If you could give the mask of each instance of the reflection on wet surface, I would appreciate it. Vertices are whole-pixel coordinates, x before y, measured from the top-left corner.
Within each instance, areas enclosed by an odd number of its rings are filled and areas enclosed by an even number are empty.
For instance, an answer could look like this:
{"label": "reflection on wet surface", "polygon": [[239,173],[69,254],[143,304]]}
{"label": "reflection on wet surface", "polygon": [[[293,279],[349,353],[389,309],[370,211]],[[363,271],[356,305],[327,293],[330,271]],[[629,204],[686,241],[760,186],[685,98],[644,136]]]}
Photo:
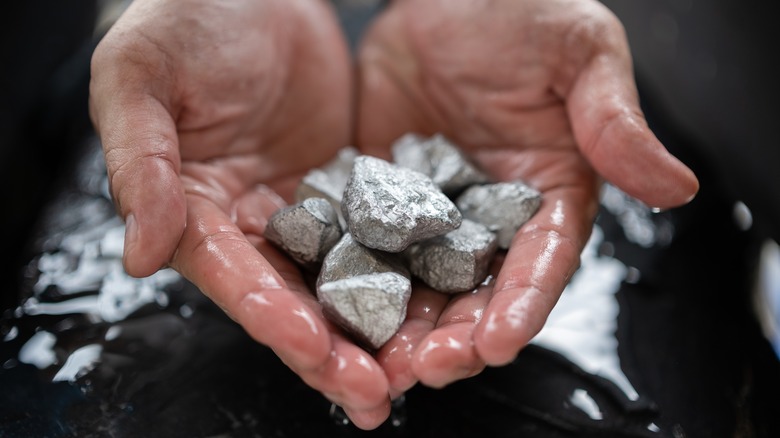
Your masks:
{"label": "reflection on wet surface", "polygon": [[[3,437],[42,436],[301,436],[313,431],[331,436],[351,436],[365,433],[352,426],[342,410],[302,383],[266,348],[255,343],[229,318],[174,271],[163,270],[145,279],[127,277],[121,266],[123,227],[108,199],[99,148],[85,158],[72,190],[66,190],[52,208],[35,245],[41,250],[28,264],[26,294],[16,308],[4,310],[0,324],[0,388],[0,429]],[[680,426],[659,421],[657,405],[625,374],[616,336],[621,308],[616,295],[622,284],[639,281],[640,271],[614,258],[602,228],[597,226],[582,256],[582,264],[543,329],[512,365],[487,370],[479,376],[439,390],[416,387],[394,402],[391,418],[373,434],[380,436],[466,435],[555,437],[577,432],[592,436],[612,429],[628,437],[678,436]],[[608,187],[609,211],[614,211],[626,234],[640,246],[667,245],[672,238],[671,227],[635,202],[620,204],[621,194]]]}
{"label": "reflection on wet surface", "polygon": [[597,255],[597,249],[603,240],[603,233],[597,225],[581,257],[582,267],[574,276],[551,313],[544,328],[531,342],[559,353],[590,374],[602,377],[615,384],[630,401],[638,400],[638,394],[621,369],[617,349],[618,342],[615,337],[619,307],[615,295],[626,275],[626,267],[619,261],[613,258]]}

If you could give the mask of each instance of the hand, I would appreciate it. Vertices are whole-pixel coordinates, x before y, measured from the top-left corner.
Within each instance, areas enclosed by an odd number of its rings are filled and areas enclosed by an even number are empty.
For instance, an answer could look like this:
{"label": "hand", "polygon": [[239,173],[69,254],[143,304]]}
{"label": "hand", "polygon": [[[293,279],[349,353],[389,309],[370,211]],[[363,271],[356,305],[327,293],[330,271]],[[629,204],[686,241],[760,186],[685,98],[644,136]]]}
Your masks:
{"label": "hand", "polygon": [[439,131],[464,148],[477,163],[497,180],[521,179],[543,192],[543,202],[537,214],[519,230],[492,284],[470,294],[462,294],[451,300],[429,290],[414,291],[407,321],[396,336],[380,352],[377,359],[384,365],[393,394],[400,394],[418,381],[435,388],[478,373],[487,365],[507,365],[540,329],[576,268],[597,211],[599,185],[603,178],[653,207],[668,208],[689,202],[699,189],[694,173],[667,152],[649,129],[638,104],[629,49],[621,23],[596,0],[474,0],[455,2],[443,0],[395,0],[370,29],[359,52],[360,73],[357,142],[364,152],[390,158],[388,146],[406,131],[429,135]]}
{"label": "hand", "polygon": [[370,355],[340,335],[324,319],[311,291],[306,287],[297,267],[261,238],[267,217],[291,198],[294,187],[308,169],[322,165],[351,140],[352,78],[347,48],[331,10],[321,0],[225,0],[136,0],[100,43],[93,56],[90,109],[92,118],[103,144],[113,199],[126,224],[124,263],[129,275],[145,276],[168,264],[196,285],[258,341],[272,348],[304,381],[344,408],[358,426],[371,429],[389,416],[388,382],[382,369]]}

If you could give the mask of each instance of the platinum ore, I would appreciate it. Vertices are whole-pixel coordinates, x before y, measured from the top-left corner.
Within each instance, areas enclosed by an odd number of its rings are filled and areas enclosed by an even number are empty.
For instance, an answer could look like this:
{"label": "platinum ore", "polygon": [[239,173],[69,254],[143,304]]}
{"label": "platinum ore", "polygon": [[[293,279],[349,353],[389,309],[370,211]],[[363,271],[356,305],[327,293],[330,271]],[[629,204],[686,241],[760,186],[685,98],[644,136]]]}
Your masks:
{"label": "platinum ore", "polygon": [[410,274],[399,254],[386,253],[366,247],[355,240],[351,234],[345,233],[337,244],[329,251],[324,260],[317,281],[317,285],[363,275],[393,272],[410,279]]}
{"label": "platinum ore", "polygon": [[411,282],[407,277],[393,272],[386,272],[352,277],[321,284],[317,291],[319,301],[322,305],[326,316],[353,336],[355,339],[373,349],[378,349],[384,344],[398,331],[406,316],[406,308],[411,295]]}
{"label": "platinum ore", "polygon": [[310,198],[298,203],[278,210],[270,217],[264,233],[265,237],[288,254],[301,265],[310,270],[315,270],[322,262],[329,251],[342,238],[342,231],[336,211],[326,199],[320,198]]}
{"label": "platinum ore", "polygon": [[498,248],[496,235],[485,226],[464,218],[460,227],[442,236],[435,237],[413,245],[406,250],[405,254],[410,261],[410,269],[413,274],[434,289],[441,292],[454,293],[474,290],[487,276],[490,264]]}
{"label": "platinum ore", "polygon": [[301,202],[307,198],[318,197],[327,199],[336,210],[343,228],[347,227],[341,212],[341,205],[343,193],[353,165],[355,158],[360,155],[358,150],[354,147],[348,146],[341,149],[336,156],[322,167],[310,170],[303,178],[301,182],[296,189],[295,197],[297,202]]}
{"label": "platinum ore", "polygon": [[420,173],[388,162],[378,158],[365,155],[356,158],[344,192],[342,203],[342,211],[350,232],[356,240],[366,246],[388,252],[400,252],[407,248],[410,244],[446,233],[460,226],[462,218],[455,204],[446,197],[430,178]]}
{"label": "platinum ore", "polygon": [[399,328],[406,316],[406,305],[411,295],[411,275],[406,267],[400,254],[388,253],[366,247],[353,239],[347,232],[325,257],[317,282],[317,298],[322,305],[327,318],[344,329],[356,339],[374,349],[381,347]]}
{"label": "platinum ore", "polygon": [[457,205],[461,212],[463,217],[485,225],[490,230],[497,234],[499,248],[508,249],[517,230],[534,215],[541,205],[541,192],[519,181],[471,186],[456,199]]}
{"label": "platinum ore", "polygon": [[452,196],[473,185],[486,183],[490,182],[488,176],[476,167],[461,150],[440,133],[427,138],[410,132],[399,138],[391,147],[394,163],[427,175],[447,196]]}
{"label": "platinum ore", "polygon": [[[316,292],[325,316],[366,348],[378,349],[396,333],[405,319],[413,275],[442,293],[455,293],[473,290],[486,278],[492,259],[499,248],[507,249],[515,233],[538,209],[541,203],[541,193],[520,182],[490,184],[485,174],[468,161],[458,148],[441,135],[425,138],[408,133],[393,144],[394,163],[361,154],[353,147],[344,147],[333,160],[321,168],[311,170],[303,179],[296,192],[299,205],[284,208],[271,217],[265,236],[286,251],[300,264],[311,270],[319,264]],[[326,230],[325,223],[338,223],[336,237]],[[329,204],[336,210],[327,213]]]}

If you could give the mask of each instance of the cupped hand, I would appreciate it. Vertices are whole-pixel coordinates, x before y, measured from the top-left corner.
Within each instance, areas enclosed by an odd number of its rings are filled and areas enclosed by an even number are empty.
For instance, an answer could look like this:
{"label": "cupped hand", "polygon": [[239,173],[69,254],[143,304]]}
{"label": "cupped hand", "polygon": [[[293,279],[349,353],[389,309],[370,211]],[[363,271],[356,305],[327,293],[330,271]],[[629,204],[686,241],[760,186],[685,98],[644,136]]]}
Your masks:
{"label": "cupped hand", "polygon": [[407,131],[428,135],[441,132],[461,147],[496,180],[520,179],[542,191],[543,201],[538,213],[519,230],[490,284],[452,299],[423,288],[414,291],[406,323],[376,357],[386,370],[393,394],[400,394],[418,381],[436,388],[480,372],[486,365],[507,365],[540,329],[578,265],[580,253],[588,239],[597,210],[599,186],[604,179],[653,207],[668,208],[689,202],[698,190],[698,180],[686,166],[671,156],[649,129],[639,106],[629,49],[622,24],[596,0],[395,0],[369,30],[360,49],[357,142],[364,152],[390,158],[389,145]]}
{"label": "cupped hand", "polygon": [[382,369],[370,355],[337,333],[322,317],[320,308],[296,267],[261,238],[268,216],[291,199],[294,186],[305,172],[324,163],[351,140],[352,80],[348,51],[333,14],[326,2],[318,0],[136,0],[101,41],[93,55],[90,106],[93,122],[103,144],[113,199],[126,223],[124,263],[129,275],[147,276],[164,266],[171,266],[196,285],[258,341],[272,348],[304,381],[343,407],[359,427],[374,428],[389,415],[388,382]]}

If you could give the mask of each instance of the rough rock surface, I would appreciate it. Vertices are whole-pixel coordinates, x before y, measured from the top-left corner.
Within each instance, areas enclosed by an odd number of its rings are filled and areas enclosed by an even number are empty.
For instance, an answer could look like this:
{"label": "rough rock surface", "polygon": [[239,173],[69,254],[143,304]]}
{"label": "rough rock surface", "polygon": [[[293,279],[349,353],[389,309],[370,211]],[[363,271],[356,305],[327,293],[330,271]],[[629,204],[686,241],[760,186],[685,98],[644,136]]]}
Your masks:
{"label": "rough rock surface", "polygon": [[354,147],[348,146],[341,149],[336,156],[322,167],[310,170],[303,178],[301,182],[296,189],[295,195],[297,203],[309,198],[316,197],[327,199],[336,210],[339,216],[342,227],[346,225],[343,218],[340,205],[342,200],[343,192],[350,174],[355,158],[360,155],[359,151]]}
{"label": "rough rock surface", "polygon": [[508,249],[515,234],[521,226],[533,216],[541,205],[541,192],[519,181],[472,186],[466,190],[457,198],[456,203],[464,218],[483,224],[497,235],[499,247],[503,249]]}
{"label": "rough rock surface", "polygon": [[341,239],[326,256],[322,264],[317,282],[318,286],[325,283],[363,275],[390,272],[394,272],[409,278],[410,274],[399,254],[386,253],[366,247],[355,240],[349,233],[345,233]]}
{"label": "rough rock surface", "polygon": [[448,196],[452,196],[473,185],[488,183],[489,177],[476,167],[461,150],[440,133],[427,138],[409,132],[393,143],[392,148],[393,161],[398,165],[409,168],[429,176],[436,185]]}
{"label": "rough rock surface", "polygon": [[364,155],[357,157],[345,189],[342,204],[342,211],[350,232],[356,240],[366,246],[388,252],[400,252],[413,243],[444,234],[460,226],[461,215],[456,206],[441,191],[430,178],[420,173],[388,162],[378,158]]}
{"label": "rough rock surface", "polygon": [[275,212],[269,219],[264,235],[269,240],[288,254],[297,262],[308,269],[312,270],[318,268],[328,252],[342,238],[342,231],[336,211],[328,201],[322,198],[310,198],[298,203],[281,209]]}
{"label": "rough rock surface", "polygon": [[352,335],[355,339],[373,349],[378,349],[395,334],[405,319],[407,304],[411,295],[411,282],[407,277],[393,272],[385,272],[352,277],[321,284],[318,288],[318,300],[322,305],[326,316]]}
{"label": "rough rock surface", "polygon": [[410,261],[410,269],[413,275],[421,279],[432,288],[441,292],[454,293],[472,290],[484,280],[487,276],[490,264],[498,248],[496,235],[485,226],[464,218],[460,227],[446,234],[413,245],[406,250],[405,254]]}

